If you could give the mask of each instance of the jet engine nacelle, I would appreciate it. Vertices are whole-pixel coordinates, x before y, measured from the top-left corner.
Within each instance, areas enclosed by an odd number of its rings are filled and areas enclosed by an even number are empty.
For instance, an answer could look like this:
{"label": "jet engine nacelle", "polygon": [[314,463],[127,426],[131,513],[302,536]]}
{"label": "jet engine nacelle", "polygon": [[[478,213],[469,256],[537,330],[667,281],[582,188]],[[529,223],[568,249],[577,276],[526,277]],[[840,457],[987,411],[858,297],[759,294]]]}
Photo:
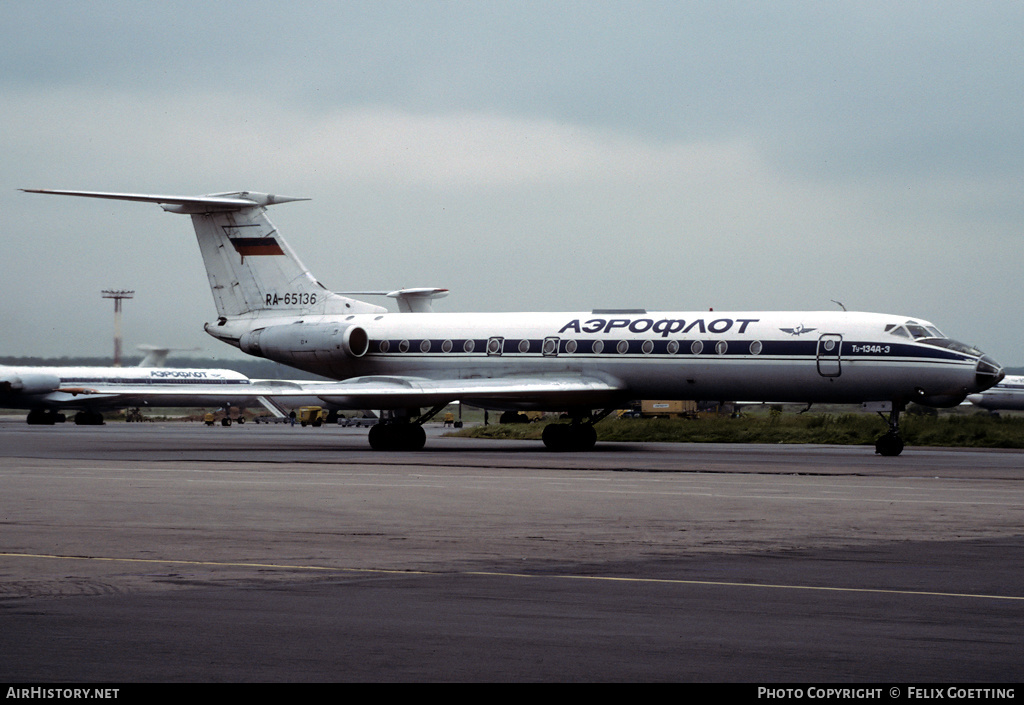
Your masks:
{"label": "jet engine nacelle", "polygon": [[320,323],[314,324],[297,323],[263,328],[243,334],[239,341],[239,348],[245,353],[302,367],[301,363],[309,361],[329,361],[341,358],[360,358],[367,352],[369,345],[369,336],[361,326],[343,323]]}
{"label": "jet engine nacelle", "polygon": [[40,373],[26,373],[0,378],[0,393],[43,394],[54,391],[60,387],[61,381],[59,377],[55,375]]}

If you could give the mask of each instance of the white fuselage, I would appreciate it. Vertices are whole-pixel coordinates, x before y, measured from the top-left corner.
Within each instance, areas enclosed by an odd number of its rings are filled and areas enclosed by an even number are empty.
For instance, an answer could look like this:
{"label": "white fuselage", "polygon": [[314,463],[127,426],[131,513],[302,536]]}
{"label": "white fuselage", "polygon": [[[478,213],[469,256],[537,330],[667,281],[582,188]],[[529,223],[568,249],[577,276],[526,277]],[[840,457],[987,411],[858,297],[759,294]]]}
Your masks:
{"label": "white fuselage", "polygon": [[[639,398],[857,403],[868,401],[918,402],[940,406],[956,405],[972,392],[987,387],[1000,374],[998,365],[989,361],[988,375],[979,375],[981,352],[940,336],[919,340],[895,333],[908,319],[897,315],[847,312],[598,312],[539,313],[394,313],[333,316],[276,317],[269,312],[206,326],[211,335],[239,345],[245,351],[335,379],[389,375],[435,379],[499,378],[518,375],[534,377],[580,375],[609,381],[622,392],[616,402]],[[519,407],[539,406],[526,399]]]}
{"label": "white fuselage", "polygon": [[232,370],[216,369],[117,367],[15,367],[0,367],[0,407],[20,409],[98,409],[148,405],[166,407],[184,407],[241,402],[251,396],[250,381],[246,376]]}

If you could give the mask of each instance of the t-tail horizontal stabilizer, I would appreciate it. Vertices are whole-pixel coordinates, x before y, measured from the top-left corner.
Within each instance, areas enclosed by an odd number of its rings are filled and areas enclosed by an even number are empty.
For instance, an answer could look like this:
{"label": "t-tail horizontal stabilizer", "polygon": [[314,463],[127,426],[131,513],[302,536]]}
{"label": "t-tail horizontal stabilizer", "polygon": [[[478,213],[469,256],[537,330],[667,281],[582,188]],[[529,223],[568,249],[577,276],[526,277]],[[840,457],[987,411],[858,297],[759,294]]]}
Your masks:
{"label": "t-tail horizontal stabilizer", "polygon": [[169,212],[184,214],[202,214],[216,212],[236,211],[257,206],[267,206],[290,202],[311,200],[307,198],[281,196],[277,195],[246,191],[196,196],[186,196],[80,191],[37,189],[19,189],[24,192],[54,195],[64,195],[116,200],[156,203]]}

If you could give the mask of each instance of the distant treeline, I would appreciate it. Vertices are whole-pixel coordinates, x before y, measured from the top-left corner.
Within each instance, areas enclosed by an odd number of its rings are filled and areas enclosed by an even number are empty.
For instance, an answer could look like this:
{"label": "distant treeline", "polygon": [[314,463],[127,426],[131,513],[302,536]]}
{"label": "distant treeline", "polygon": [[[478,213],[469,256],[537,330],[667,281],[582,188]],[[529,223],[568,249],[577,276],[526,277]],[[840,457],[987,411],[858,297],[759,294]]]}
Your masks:
{"label": "distant treeline", "polygon": [[[214,368],[234,370],[254,379],[278,379],[321,380],[325,378],[270,361],[256,358],[246,359],[220,359],[181,357],[171,356],[167,362],[167,367],[187,368]],[[51,366],[55,367],[74,366],[112,366],[110,357],[65,357],[55,358],[33,357],[0,357],[0,365],[21,366]],[[122,367],[138,366],[142,359],[142,355],[125,357]]]}

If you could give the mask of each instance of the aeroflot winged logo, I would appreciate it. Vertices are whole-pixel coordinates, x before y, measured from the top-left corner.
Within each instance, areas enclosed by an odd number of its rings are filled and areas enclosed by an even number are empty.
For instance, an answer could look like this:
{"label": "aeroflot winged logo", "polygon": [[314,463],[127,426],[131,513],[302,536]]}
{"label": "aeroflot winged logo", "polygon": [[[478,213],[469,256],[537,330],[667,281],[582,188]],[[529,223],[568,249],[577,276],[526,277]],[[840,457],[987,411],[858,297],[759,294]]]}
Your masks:
{"label": "aeroflot winged logo", "polygon": [[243,262],[246,256],[261,256],[284,255],[284,253],[277,241],[274,237],[235,237],[229,239],[236,251],[241,255]]}
{"label": "aeroflot winged logo", "polygon": [[816,328],[806,328],[801,324],[793,328],[780,328],[781,331],[789,334],[794,336],[798,336],[805,333],[815,332]]}

